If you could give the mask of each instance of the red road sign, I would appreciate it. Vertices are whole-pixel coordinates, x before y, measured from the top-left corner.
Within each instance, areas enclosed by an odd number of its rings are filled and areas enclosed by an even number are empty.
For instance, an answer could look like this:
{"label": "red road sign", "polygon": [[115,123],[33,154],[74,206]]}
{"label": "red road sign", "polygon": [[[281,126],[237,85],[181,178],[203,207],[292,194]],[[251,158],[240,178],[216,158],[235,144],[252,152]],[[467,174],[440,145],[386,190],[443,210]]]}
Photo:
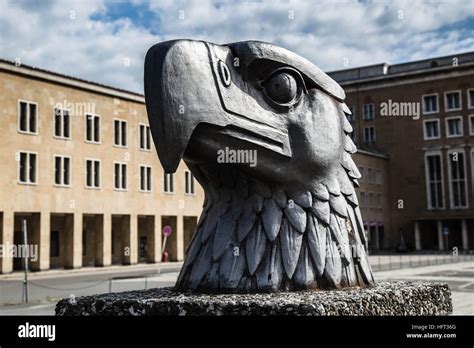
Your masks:
{"label": "red road sign", "polygon": [[169,236],[172,234],[172,230],[171,226],[167,225],[168,226],[164,226],[162,231],[164,236],[168,237]]}

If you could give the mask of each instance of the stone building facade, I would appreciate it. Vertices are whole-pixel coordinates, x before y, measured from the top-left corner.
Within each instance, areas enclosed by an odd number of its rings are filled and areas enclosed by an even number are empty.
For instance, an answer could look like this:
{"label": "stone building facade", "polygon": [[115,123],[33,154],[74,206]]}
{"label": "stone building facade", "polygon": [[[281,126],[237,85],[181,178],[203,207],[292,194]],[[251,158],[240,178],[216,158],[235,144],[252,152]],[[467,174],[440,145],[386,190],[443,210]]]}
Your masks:
{"label": "stone building facade", "polygon": [[359,180],[359,187],[355,189],[358,197],[365,228],[367,232],[369,249],[374,250],[378,250],[386,248],[386,235],[390,230],[390,216],[388,200],[388,187],[387,183],[388,177],[388,156],[374,151],[359,149],[357,153],[353,155],[354,160],[358,167],[363,177]]}
{"label": "stone building facade", "polygon": [[32,270],[47,270],[51,268],[78,268],[88,266],[107,266],[113,264],[135,264],[139,262],[157,262],[161,261],[162,227],[169,224],[173,231],[165,244],[170,260],[182,260],[202,208],[203,191],[182,162],[175,174],[165,175],[157,157],[150,134],[143,96],[125,91],[26,66],[19,66],[7,61],[0,61],[0,242],[2,246],[0,261],[0,273],[8,273],[22,267],[22,260],[11,246],[23,244],[22,222],[26,220],[28,244],[37,246],[37,257],[31,260]]}
{"label": "stone building facade", "polygon": [[386,176],[388,213],[385,219],[384,247],[393,248],[400,244],[401,236],[411,249],[474,249],[474,52],[393,65],[383,64],[332,72],[331,76],[342,85],[347,95],[346,103],[354,111],[350,119],[355,131],[355,140],[359,148],[385,154],[388,158],[387,162],[388,172]]}

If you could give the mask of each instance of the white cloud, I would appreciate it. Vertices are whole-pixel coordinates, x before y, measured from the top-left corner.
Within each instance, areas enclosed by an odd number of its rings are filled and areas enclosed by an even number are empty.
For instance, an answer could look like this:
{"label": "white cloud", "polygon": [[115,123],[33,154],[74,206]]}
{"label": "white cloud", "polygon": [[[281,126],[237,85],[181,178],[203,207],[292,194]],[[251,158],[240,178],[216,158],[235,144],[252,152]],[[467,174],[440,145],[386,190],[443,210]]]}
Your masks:
{"label": "white cloud", "polygon": [[[470,1],[416,1],[410,0],[390,1],[320,1],[290,0],[286,2],[213,0],[195,1],[156,0],[149,3],[142,0],[133,0],[133,5],[146,6],[156,15],[155,27],[144,28],[136,23],[134,18],[98,19],[94,16],[107,14],[107,8],[111,3],[105,0],[60,2],[59,0],[31,1],[0,0],[1,7],[0,20],[1,56],[12,59],[19,56],[24,63],[136,91],[142,92],[143,59],[147,49],[156,42],[174,38],[193,38],[222,43],[253,39],[274,42],[297,52],[327,70],[344,69],[343,62],[348,59],[350,67],[385,62],[392,63],[474,50],[474,12]],[[128,58],[131,66],[125,66]],[[75,18],[70,19],[73,10]]]}
{"label": "white cloud", "polygon": [[23,63],[66,74],[108,84],[133,91],[142,91],[143,69],[143,59],[148,47],[161,39],[151,34],[146,30],[134,26],[129,19],[118,19],[114,21],[104,22],[90,19],[94,15],[105,12],[105,4],[101,1],[73,1],[67,2],[52,1],[43,6],[36,8],[32,8],[22,3],[9,2],[2,2],[2,8],[0,20],[0,34],[2,38],[0,49],[0,56],[10,59],[19,58]]}

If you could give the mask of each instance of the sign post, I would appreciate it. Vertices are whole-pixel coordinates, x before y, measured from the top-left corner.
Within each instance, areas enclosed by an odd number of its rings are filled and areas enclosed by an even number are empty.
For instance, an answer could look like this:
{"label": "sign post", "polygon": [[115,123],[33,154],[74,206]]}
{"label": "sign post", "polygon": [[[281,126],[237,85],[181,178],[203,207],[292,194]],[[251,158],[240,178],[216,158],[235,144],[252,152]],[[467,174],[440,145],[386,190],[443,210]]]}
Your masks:
{"label": "sign post", "polygon": [[448,241],[449,232],[449,228],[448,226],[444,226],[443,230],[443,234],[445,239],[445,250],[449,250]]}
{"label": "sign post", "polygon": [[27,231],[27,224],[26,219],[23,219],[23,234],[24,254],[24,273],[23,288],[23,292],[24,298],[26,303],[28,303],[28,272],[29,268],[28,259],[28,254],[29,248],[28,250]]}
{"label": "sign post", "polygon": [[162,248],[162,262],[168,262],[168,254],[165,250],[167,239],[172,233],[172,227],[168,225],[167,225],[165,226],[164,226],[162,231],[164,236]]}

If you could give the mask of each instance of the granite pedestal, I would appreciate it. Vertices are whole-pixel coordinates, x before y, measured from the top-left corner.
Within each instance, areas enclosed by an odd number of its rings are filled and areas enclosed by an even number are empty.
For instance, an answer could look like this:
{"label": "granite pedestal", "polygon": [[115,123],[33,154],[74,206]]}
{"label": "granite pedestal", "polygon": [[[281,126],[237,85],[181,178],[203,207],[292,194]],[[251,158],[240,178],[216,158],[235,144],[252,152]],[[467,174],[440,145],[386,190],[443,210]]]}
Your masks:
{"label": "granite pedestal", "polygon": [[164,316],[195,316],[199,315],[216,316],[221,315],[244,316],[256,315],[269,316],[312,316],[335,315],[447,315],[452,313],[451,293],[447,284],[439,283],[404,282],[381,282],[372,287],[335,290],[247,294],[212,294],[180,293],[171,288],[161,288],[96,295],[76,298],[75,300],[65,299],[59,301],[56,307],[56,315],[61,316],[103,315],[132,316],[159,315]]}

